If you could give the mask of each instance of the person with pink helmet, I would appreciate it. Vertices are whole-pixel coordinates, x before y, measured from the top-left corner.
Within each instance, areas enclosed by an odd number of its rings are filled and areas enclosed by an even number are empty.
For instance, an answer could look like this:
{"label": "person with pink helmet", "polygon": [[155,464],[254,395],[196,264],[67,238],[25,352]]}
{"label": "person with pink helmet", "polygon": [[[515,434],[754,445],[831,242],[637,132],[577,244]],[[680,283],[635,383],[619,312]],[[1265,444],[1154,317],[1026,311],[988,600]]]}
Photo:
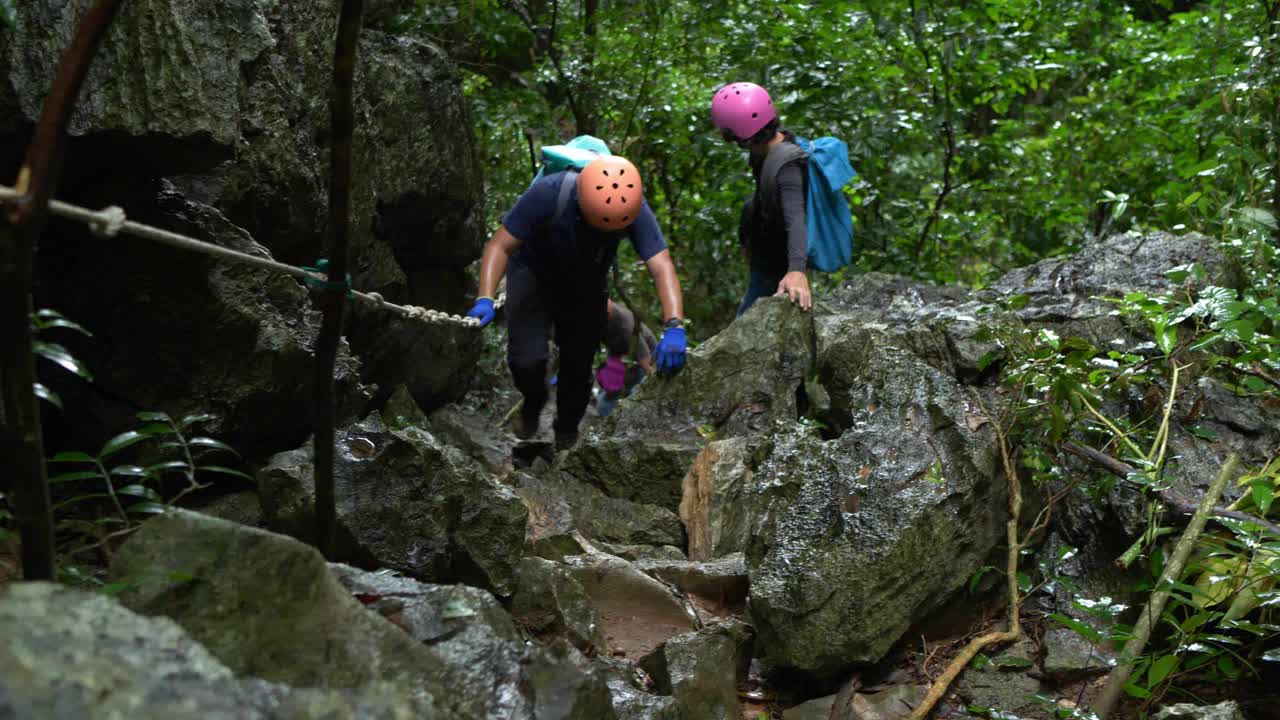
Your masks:
{"label": "person with pink helmet", "polygon": [[[737,315],[743,314],[760,297],[770,294],[784,294],[806,310],[812,308],[812,295],[807,275],[808,249],[805,210],[807,158],[797,144],[795,135],[785,128],[767,91],[756,83],[737,82],[727,84],[716,90],[711,103],[711,119],[726,141],[732,142],[747,150],[749,165],[756,182],[755,192],[743,207],[739,229],[739,240],[750,261],[748,285]],[[765,175],[776,182],[764,182]],[[773,189],[762,193],[762,186]]]}

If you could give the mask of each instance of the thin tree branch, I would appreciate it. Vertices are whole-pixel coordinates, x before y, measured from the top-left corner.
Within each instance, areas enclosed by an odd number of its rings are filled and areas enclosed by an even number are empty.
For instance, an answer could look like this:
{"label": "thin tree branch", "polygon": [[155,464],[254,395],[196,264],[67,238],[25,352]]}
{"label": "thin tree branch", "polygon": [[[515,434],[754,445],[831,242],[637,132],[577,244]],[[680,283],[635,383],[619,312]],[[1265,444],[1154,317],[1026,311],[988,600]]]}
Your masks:
{"label": "thin tree branch", "polygon": [[[1096,450],[1068,442],[1061,445],[1064,451],[1086,460],[1125,480],[1132,474],[1139,473],[1138,469]],[[1275,534],[1280,537],[1280,526],[1265,519],[1248,513],[1221,507],[1213,507],[1210,514],[1215,518],[1227,518],[1255,524]],[[1157,493],[1158,500],[1181,514],[1193,514],[1196,510],[1196,505],[1189,499],[1171,490],[1166,489]]]}
{"label": "thin tree branch", "polygon": [[1215,512],[1214,505],[1233,476],[1238,459],[1234,452],[1225,461],[1217,477],[1208,489],[1165,566],[1157,586],[1135,627],[1132,638],[1125,644],[1118,662],[1109,675],[1106,684],[1093,709],[1097,715],[1105,720],[1120,697],[1134,668],[1134,662],[1142,653],[1150,636],[1152,628],[1162,614],[1170,594],[1166,587],[1179,578],[1192,551],[1203,531],[1209,515]]}
{"label": "thin tree branch", "polygon": [[352,86],[363,10],[363,0],[343,0],[335,45],[331,115],[332,142],[330,155],[328,285],[318,299],[323,315],[317,346],[314,458],[317,547],[327,557],[332,559],[336,534],[336,507],[334,477],[335,394],[334,389],[334,367],[344,319],[347,297],[341,289],[346,283],[349,257],[349,221],[351,205],[351,176],[354,115]]}
{"label": "thin tree branch", "polygon": [[51,196],[60,179],[66,144],[66,128],[92,61],[119,7],[119,0],[99,0],[80,21],[69,47],[63,53],[15,185],[22,195],[6,213],[0,228],[0,337],[6,339],[0,351],[0,457],[5,459],[3,474],[11,478],[15,516],[20,534],[24,577],[30,580],[54,578],[56,570],[52,509],[47,481],[38,400],[35,394],[35,365],[30,317],[33,311],[31,293],[35,249],[47,219]]}

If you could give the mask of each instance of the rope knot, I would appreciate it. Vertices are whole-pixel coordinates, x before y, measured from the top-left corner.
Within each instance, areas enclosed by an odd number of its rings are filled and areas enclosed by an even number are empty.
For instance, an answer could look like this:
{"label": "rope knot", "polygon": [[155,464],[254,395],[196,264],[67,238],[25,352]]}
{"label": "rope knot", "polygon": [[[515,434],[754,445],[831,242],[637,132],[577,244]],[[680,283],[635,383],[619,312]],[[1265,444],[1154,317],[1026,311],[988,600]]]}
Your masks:
{"label": "rope knot", "polygon": [[125,211],[120,206],[109,206],[95,214],[94,219],[89,222],[90,230],[99,237],[114,238],[122,229],[127,219]]}

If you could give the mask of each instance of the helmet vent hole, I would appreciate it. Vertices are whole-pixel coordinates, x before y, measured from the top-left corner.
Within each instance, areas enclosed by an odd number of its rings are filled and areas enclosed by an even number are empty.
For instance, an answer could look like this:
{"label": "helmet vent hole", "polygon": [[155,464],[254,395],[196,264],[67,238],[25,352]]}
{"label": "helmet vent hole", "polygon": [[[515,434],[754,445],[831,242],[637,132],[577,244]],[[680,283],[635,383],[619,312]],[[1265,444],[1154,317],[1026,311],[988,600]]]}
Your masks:
{"label": "helmet vent hole", "polygon": [[623,216],[622,221],[623,222],[624,222],[628,221],[629,217],[630,216]]}
{"label": "helmet vent hole", "polygon": [[596,190],[601,190],[605,187],[602,185],[597,185],[596,188]]}
{"label": "helmet vent hole", "polygon": [[625,204],[626,202],[626,198],[627,197],[623,196],[621,198],[620,196],[620,201]]}
{"label": "helmet vent hole", "polygon": [[612,184],[613,189],[617,189],[619,188],[619,184],[615,182],[615,183]]}
{"label": "helmet vent hole", "polygon": [[627,187],[632,189],[634,188],[634,184],[629,183],[628,182]]}
{"label": "helmet vent hole", "polygon": [[758,114],[757,112],[753,112],[752,114],[752,118],[758,118]]}
{"label": "helmet vent hole", "polygon": [[612,197],[608,197],[607,199],[606,197],[606,205],[611,204],[611,201]]}

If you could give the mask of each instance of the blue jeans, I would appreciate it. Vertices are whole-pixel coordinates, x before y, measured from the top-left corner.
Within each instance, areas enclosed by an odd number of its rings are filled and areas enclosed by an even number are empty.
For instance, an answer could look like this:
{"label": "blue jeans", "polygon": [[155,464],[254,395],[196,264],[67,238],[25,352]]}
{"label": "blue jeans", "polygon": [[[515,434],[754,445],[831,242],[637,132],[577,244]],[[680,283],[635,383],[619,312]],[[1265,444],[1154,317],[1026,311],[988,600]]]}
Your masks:
{"label": "blue jeans", "polygon": [[752,268],[749,274],[747,289],[736,316],[741,317],[759,298],[774,295],[778,286],[785,274],[785,271],[769,271],[759,270]]}

